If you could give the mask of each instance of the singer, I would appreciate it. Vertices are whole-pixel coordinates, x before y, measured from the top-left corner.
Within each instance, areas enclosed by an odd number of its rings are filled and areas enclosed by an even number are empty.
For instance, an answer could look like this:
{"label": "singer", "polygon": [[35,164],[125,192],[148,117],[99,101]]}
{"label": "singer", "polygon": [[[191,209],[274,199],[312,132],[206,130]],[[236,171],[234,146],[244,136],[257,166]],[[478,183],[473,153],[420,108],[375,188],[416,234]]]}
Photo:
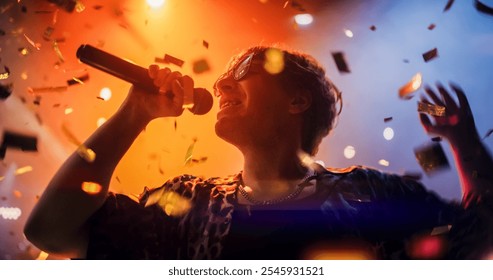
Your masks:
{"label": "singer", "polygon": [[[447,114],[440,116],[420,114],[421,122],[426,132],[443,137],[452,147],[463,190],[463,199],[460,204],[445,201],[415,180],[361,166],[354,166],[344,169],[326,168],[310,160],[316,153],[321,140],[329,134],[342,107],[341,93],[327,77],[322,66],[309,55],[286,49],[273,49],[283,55],[284,68],[275,75],[265,69],[267,46],[255,46],[244,51],[232,59],[227,72],[220,76],[213,87],[220,104],[215,130],[218,136],[239,149],[243,155],[243,170],[229,176],[209,178],[184,175],[171,179],[158,188],[144,190],[138,203],[124,195],[107,192],[110,180],[116,165],[148,123],[157,118],[181,116],[183,99],[193,91],[193,80],[167,68],[161,69],[155,65],[149,67],[148,74],[160,93],[153,93],[135,85],[117,112],[83,144],[97,153],[96,161],[89,163],[75,153],[69,157],[51,181],[30,216],[25,228],[26,237],[43,251],[71,258],[112,259],[299,259],[323,258],[325,250],[358,253],[358,258],[377,259],[482,259],[493,249],[493,160],[479,138],[465,94],[458,86],[451,84],[451,92],[439,83],[435,89],[426,86],[423,101],[445,107]],[[88,181],[98,183],[104,189],[95,196],[81,191],[81,184]],[[171,98],[162,92],[173,92]]]}

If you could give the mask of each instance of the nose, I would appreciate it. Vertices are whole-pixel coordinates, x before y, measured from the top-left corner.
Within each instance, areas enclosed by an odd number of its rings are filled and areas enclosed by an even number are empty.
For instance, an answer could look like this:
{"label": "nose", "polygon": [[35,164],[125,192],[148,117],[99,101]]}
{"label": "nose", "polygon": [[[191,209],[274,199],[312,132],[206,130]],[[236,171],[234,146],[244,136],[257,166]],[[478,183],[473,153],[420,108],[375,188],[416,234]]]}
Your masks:
{"label": "nose", "polygon": [[236,82],[232,77],[232,75],[227,75],[227,74],[220,77],[219,77],[215,84],[214,89],[214,94],[217,98],[218,97],[225,93],[229,93],[233,91],[234,90],[236,86]]}

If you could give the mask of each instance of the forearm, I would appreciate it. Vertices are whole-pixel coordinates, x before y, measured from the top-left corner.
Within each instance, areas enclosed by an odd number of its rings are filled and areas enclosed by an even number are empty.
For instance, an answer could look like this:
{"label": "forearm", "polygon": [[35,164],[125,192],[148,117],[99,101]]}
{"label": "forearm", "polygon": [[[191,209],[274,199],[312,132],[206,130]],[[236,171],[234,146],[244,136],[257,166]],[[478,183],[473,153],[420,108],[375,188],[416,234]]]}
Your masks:
{"label": "forearm", "polygon": [[473,133],[468,135],[464,135],[458,140],[451,143],[455,161],[457,166],[459,178],[461,183],[463,194],[464,202],[466,206],[474,200],[487,193],[493,191],[493,161],[490,153],[481,141],[477,133]]}
{"label": "forearm", "polygon": [[[83,145],[95,151],[96,157],[92,163],[85,160],[76,153],[72,154],[61,167],[50,182],[31,214],[25,228],[26,236],[37,246],[44,250],[71,255],[79,255],[80,252],[70,252],[75,251],[87,241],[87,234],[85,225],[90,216],[102,205],[108,192],[109,184],[115,167],[136,138],[149,122],[140,118],[136,111],[123,106],[117,113],[95,132]],[[82,190],[82,182],[93,182],[99,184],[102,188],[98,194],[88,194]]]}

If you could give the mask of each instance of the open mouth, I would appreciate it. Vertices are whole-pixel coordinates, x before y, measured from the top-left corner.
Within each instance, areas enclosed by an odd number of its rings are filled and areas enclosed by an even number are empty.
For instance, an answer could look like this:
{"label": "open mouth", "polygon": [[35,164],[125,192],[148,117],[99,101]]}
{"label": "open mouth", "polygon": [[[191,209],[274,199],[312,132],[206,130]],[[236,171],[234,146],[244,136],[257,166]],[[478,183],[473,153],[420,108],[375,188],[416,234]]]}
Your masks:
{"label": "open mouth", "polygon": [[237,100],[233,100],[235,101],[227,101],[221,104],[220,103],[220,108],[221,110],[228,107],[236,106],[241,104],[241,101]]}

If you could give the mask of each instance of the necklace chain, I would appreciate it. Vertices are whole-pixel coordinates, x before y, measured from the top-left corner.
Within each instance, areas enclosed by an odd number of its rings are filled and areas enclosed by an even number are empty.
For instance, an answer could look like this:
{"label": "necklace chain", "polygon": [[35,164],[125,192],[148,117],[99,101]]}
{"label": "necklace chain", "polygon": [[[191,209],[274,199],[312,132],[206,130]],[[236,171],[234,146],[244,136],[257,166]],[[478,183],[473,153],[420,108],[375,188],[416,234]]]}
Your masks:
{"label": "necklace chain", "polygon": [[303,178],[301,183],[297,185],[297,188],[292,192],[285,196],[279,198],[267,200],[258,200],[254,198],[244,189],[245,185],[243,181],[242,176],[240,176],[240,184],[238,188],[238,189],[240,193],[246,200],[255,205],[270,205],[279,203],[293,199],[297,197],[302,191],[306,186],[304,183],[305,183],[315,175],[309,173]]}

